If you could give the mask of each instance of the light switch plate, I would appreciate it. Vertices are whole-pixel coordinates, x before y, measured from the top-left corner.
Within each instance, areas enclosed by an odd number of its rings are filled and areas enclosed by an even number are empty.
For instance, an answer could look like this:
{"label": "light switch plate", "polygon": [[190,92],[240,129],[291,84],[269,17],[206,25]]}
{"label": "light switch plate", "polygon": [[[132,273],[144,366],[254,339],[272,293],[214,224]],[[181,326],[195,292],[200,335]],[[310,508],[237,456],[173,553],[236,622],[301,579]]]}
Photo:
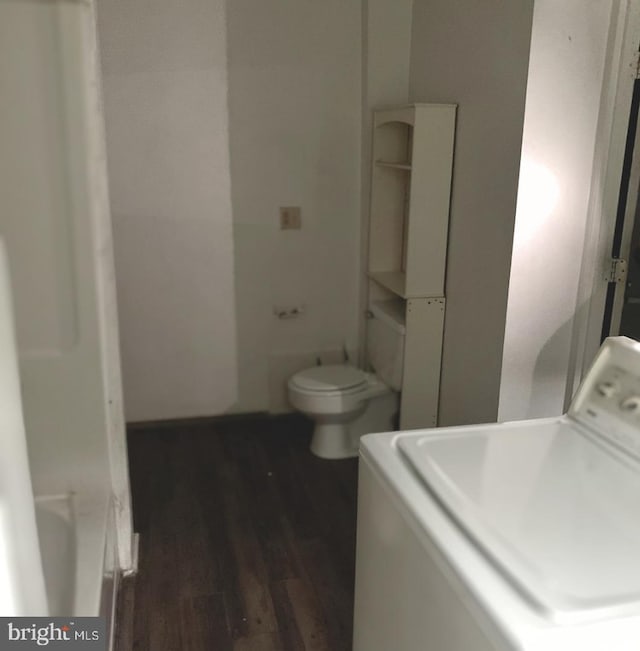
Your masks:
{"label": "light switch plate", "polygon": [[282,230],[293,229],[301,229],[301,208],[298,206],[290,206],[288,207],[280,207],[280,227]]}

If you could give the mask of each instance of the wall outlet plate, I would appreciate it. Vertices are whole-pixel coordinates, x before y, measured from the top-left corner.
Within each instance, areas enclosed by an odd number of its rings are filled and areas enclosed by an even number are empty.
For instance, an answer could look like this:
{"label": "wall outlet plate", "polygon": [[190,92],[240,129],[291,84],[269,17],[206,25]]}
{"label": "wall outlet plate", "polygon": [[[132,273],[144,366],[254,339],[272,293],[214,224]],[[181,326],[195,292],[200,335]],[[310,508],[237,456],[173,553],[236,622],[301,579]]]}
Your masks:
{"label": "wall outlet plate", "polygon": [[281,230],[294,229],[301,229],[301,208],[298,206],[289,206],[287,207],[280,207],[280,226]]}

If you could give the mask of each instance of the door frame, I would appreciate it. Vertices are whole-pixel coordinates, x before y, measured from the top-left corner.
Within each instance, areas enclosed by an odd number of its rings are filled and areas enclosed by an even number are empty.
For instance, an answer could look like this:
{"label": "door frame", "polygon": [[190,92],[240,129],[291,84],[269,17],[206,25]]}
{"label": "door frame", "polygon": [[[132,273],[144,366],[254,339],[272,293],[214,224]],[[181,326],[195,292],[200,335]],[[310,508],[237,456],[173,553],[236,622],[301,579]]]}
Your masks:
{"label": "door frame", "polygon": [[117,559],[121,572],[126,575],[135,574],[138,568],[138,536],[134,533],[122,381],[114,252],[107,166],[107,155],[98,30],[96,0],[89,0],[84,15],[84,52],[85,56],[84,75],[88,181],[90,195],[92,199],[93,260],[95,267],[97,303],[99,321],[101,354],[104,383],[104,402],[106,409],[106,429],[116,537]]}
{"label": "door frame", "polygon": [[[573,324],[572,343],[565,395],[565,409],[600,347],[608,284],[604,274],[610,261],[618,211],[634,86],[637,77],[640,42],[640,0],[621,0],[614,8],[616,14],[611,22],[605,77],[601,98],[586,229],[577,301],[577,309]],[[640,147],[636,147],[632,173],[640,174]],[[628,204],[626,210],[634,214],[636,193],[631,198],[633,209]]]}
{"label": "door frame", "polygon": [[626,283],[631,245],[638,202],[638,190],[640,186],[640,132],[638,120],[638,110],[640,106],[640,81],[636,79],[635,84],[633,103],[629,123],[629,136],[625,158],[625,170],[622,183],[618,212],[613,239],[612,257],[626,259],[627,267],[616,282],[610,282],[607,297],[612,296],[607,302],[605,309],[602,336],[619,335],[626,290]]}

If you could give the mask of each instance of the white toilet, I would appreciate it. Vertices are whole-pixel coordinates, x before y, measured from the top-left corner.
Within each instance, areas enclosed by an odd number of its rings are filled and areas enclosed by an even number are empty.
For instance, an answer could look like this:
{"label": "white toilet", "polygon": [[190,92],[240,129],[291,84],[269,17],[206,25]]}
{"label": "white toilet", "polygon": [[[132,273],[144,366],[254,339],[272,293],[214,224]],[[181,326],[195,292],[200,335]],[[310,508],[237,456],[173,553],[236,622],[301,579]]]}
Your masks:
{"label": "white toilet", "polygon": [[319,457],[333,459],[357,456],[359,439],[364,434],[398,429],[397,418],[401,385],[405,330],[404,319],[404,305],[395,301],[385,301],[372,304],[367,337],[368,358],[374,373],[365,372],[347,364],[318,366],[301,371],[293,375],[288,382],[289,400],[296,409],[315,421],[315,426],[310,450]]}

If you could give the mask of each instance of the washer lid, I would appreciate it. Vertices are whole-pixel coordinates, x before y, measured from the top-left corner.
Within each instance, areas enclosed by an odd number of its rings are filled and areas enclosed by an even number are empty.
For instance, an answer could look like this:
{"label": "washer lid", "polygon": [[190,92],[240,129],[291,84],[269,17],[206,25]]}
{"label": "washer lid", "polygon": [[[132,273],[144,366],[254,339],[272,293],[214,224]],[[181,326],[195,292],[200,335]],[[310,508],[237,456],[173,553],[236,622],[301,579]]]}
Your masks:
{"label": "washer lid", "polygon": [[297,373],[291,378],[291,383],[304,391],[318,392],[339,391],[358,388],[366,383],[366,377],[363,371],[348,365],[327,365],[310,368]]}
{"label": "washer lid", "polygon": [[554,421],[515,423],[479,428],[463,428],[455,432],[399,436],[396,442],[404,457],[460,528],[517,589],[547,616],[564,621],[623,613],[640,600],[640,466],[618,454],[604,443],[561,418]]}

